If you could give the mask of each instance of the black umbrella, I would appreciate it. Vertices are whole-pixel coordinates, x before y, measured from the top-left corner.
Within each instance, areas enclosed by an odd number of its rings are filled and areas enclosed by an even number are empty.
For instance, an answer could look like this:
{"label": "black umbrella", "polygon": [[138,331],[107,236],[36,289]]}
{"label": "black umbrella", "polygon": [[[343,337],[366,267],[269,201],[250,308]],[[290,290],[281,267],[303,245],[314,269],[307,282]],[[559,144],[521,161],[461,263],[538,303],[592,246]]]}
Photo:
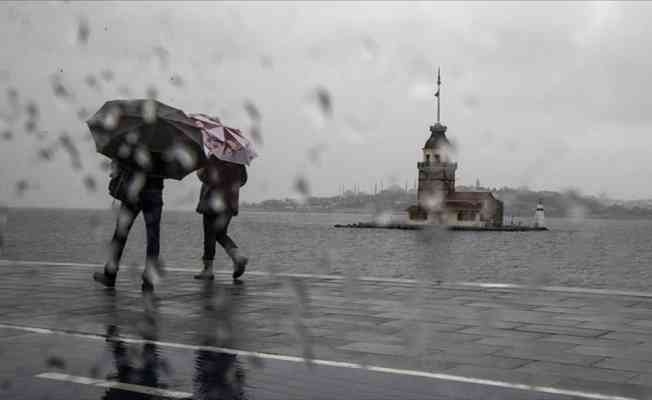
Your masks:
{"label": "black umbrella", "polygon": [[139,99],[135,100],[115,100],[106,102],[87,122],[98,152],[110,158],[152,175],[179,180],[197,168],[205,158],[202,146],[202,134],[191,119],[182,111],[157,101],[148,99]]}

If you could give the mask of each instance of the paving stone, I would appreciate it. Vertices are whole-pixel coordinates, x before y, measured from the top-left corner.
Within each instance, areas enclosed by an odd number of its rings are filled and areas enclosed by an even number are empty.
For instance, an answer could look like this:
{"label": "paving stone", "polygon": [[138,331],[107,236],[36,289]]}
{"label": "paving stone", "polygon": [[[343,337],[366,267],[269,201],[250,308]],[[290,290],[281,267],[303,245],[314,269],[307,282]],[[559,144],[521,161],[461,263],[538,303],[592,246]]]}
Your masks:
{"label": "paving stone", "polygon": [[652,361],[652,351],[638,351],[634,350],[634,346],[624,349],[621,347],[599,346],[586,346],[580,345],[568,351],[574,353],[590,355],[595,355],[607,357],[622,358],[628,358],[637,360]]}
{"label": "paving stone", "polygon": [[578,345],[573,343],[553,342],[547,342],[543,340],[549,338],[547,336],[541,339],[533,340],[529,338],[520,340],[515,340],[510,338],[488,337],[475,342],[476,343],[517,349],[524,348],[532,351],[543,352],[551,354],[556,354],[567,350],[577,346]]}
{"label": "paving stone", "polygon": [[598,337],[609,333],[608,331],[602,330],[587,329],[549,325],[543,325],[527,324],[525,325],[514,328],[514,330],[519,331],[537,333],[543,333],[562,334],[570,336],[593,337]]}
{"label": "paving stone", "polygon": [[628,383],[636,384],[645,386],[647,390],[646,393],[650,396],[648,397],[641,397],[644,398],[652,398],[652,373],[644,373],[636,376],[628,381]]}
{"label": "paving stone", "polygon": [[620,383],[624,383],[633,378],[638,374],[630,372],[607,369],[571,365],[545,361],[537,361],[515,369],[516,372],[521,372],[533,374],[549,374],[567,378],[567,377]]}
{"label": "paving stone", "polygon": [[379,343],[363,342],[357,342],[351,344],[339,347],[339,349],[349,351],[353,351],[367,353],[383,354],[392,355],[406,355],[406,350],[405,346],[383,344]]}
{"label": "paving stone", "polygon": [[558,351],[554,352],[541,349],[529,348],[525,346],[520,347],[514,347],[498,351],[493,355],[501,356],[512,357],[542,361],[556,362],[562,364],[569,364],[587,366],[592,365],[599,361],[604,359],[604,356],[597,356],[578,354],[565,351]]}
{"label": "paving stone", "polygon": [[522,332],[513,330],[505,329],[500,329],[477,327],[473,327],[465,329],[459,331],[459,333],[470,334],[474,335],[487,336],[500,337],[504,338],[525,339],[531,339],[533,340],[545,337],[548,334],[544,333]]}
{"label": "paving stone", "polygon": [[512,383],[530,384],[539,385],[555,385],[562,379],[557,376],[534,374],[518,371],[467,365],[462,365],[446,370],[445,373],[448,374],[474,378],[479,379],[486,379]]}
{"label": "paving stone", "polygon": [[572,378],[566,377],[557,382],[555,386],[571,390],[581,391],[586,393],[599,394],[603,396],[616,396],[635,399],[647,399],[651,398],[652,392],[652,388],[632,382],[620,383],[616,382],[612,382],[595,379]]}
{"label": "paving stone", "polygon": [[491,367],[501,369],[514,369],[520,367],[535,361],[531,359],[508,357],[493,355],[472,355],[474,354],[464,355],[454,352],[443,351],[434,355],[433,358],[438,360],[447,361],[461,365],[470,365],[486,367]]}
{"label": "paving stone", "polygon": [[[652,373],[652,361],[646,361],[636,360],[629,358],[626,359],[622,358],[615,358],[609,357],[599,362],[594,364],[595,367],[604,368],[627,371],[631,371],[645,373]],[[652,386],[652,381],[647,382]]]}

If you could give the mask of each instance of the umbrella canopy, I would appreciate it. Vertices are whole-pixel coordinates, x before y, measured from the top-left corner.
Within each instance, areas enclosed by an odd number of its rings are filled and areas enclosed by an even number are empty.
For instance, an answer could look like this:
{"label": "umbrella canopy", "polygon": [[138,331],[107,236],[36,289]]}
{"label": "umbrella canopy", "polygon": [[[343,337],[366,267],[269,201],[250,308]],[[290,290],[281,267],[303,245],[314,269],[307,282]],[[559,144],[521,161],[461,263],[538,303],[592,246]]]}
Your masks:
{"label": "umbrella canopy", "polygon": [[248,165],[257,155],[252,143],[242,134],[240,130],[222,125],[219,119],[206,116],[202,114],[190,114],[190,117],[195,121],[195,125],[202,130],[203,148],[206,157],[214,156],[221,160],[243,165]]}
{"label": "umbrella canopy", "polygon": [[115,100],[106,102],[87,122],[99,153],[152,175],[180,180],[189,173],[198,168],[205,157],[202,145],[202,132],[183,111],[151,99],[139,99],[135,100]]}

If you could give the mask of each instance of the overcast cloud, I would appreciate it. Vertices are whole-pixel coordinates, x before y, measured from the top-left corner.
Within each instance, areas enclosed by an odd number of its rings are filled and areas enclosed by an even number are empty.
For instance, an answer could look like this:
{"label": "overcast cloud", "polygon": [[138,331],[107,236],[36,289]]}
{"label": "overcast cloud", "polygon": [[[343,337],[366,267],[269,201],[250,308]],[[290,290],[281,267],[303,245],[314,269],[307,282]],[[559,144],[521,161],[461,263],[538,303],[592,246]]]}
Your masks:
{"label": "overcast cloud", "polygon": [[[250,167],[250,179],[241,196],[246,201],[294,195],[295,179],[304,177],[314,195],[333,195],[356,184],[368,192],[378,182],[413,185],[420,152],[434,118],[433,71],[442,66],[442,118],[450,138],[458,144],[458,184],[480,183],[492,187],[527,185],[534,189],[562,190],[568,188],[624,199],[652,197],[650,151],[652,147],[652,57],[650,51],[652,3],[631,3],[459,3],[210,3],[0,2],[0,160],[0,202],[31,206],[106,207],[111,201],[105,190],[107,179],[82,119],[109,99],[156,94],[160,100],[188,111],[218,114],[227,124],[248,130],[254,125],[244,104],[253,104],[261,114],[259,156]],[[194,175],[180,183],[170,182],[166,197],[167,207],[192,208],[199,187]],[[58,146],[48,155],[47,151],[66,134],[78,152],[82,169],[75,168],[73,146]],[[320,107],[318,93],[330,95],[332,114]]]}

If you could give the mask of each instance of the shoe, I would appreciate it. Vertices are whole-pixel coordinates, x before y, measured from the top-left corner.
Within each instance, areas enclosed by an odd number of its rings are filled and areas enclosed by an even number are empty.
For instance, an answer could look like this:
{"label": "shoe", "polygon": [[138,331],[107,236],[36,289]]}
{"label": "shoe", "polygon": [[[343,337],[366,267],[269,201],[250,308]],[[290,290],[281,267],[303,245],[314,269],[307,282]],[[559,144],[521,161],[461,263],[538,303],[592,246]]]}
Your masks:
{"label": "shoe", "polygon": [[204,259],[203,261],[202,259],[203,264],[203,268],[201,272],[199,274],[195,275],[194,274],[194,279],[201,280],[214,280],[213,267],[213,261],[212,259],[206,260],[208,259]]}
{"label": "shoe", "polygon": [[237,279],[243,275],[245,271],[246,266],[248,262],[248,258],[246,257],[241,257],[235,262],[234,263],[234,270],[232,275],[233,279]]}
{"label": "shoe", "polygon": [[112,288],[115,286],[116,276],[118,274],[107,274],[106,271],[102,271],[104,272],[97,272],[93,273],[93,280],[104,285],[104,286],[108,288]]}
{"label": "shoe", "polygon": [[194,275],[194,279],[199,280],[214,280],[214,274],[210,273],[205,273],[204,272]]}

